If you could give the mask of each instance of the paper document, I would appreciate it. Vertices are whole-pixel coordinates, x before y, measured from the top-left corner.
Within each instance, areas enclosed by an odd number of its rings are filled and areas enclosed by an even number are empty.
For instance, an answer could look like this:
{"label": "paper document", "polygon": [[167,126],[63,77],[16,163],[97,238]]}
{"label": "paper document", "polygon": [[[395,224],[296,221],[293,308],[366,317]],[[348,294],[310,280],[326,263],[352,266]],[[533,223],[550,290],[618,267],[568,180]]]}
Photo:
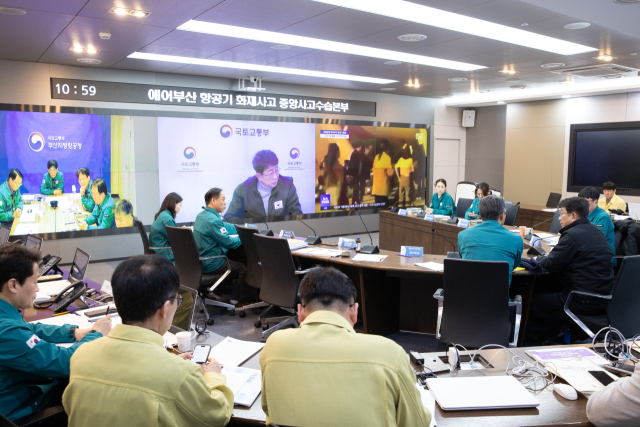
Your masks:
{"label": "paper document", "polygon": [[226,367],[237,367],[263,348],[265,344],[238,340],[228,337],[211,349],[210,357],[214,358],[218,363],[222,364]]}
{"label": "paper document", "polygon": [[358,261],[377,262],[381,262],[388,257],[385,255],[376,255],[362,254],[358,254],[352,258],[352,261]]}
{"label": "paper document", "polygon": [[599,371],[607,373],[612,379],[617,380],[617,377],[609,373],[591,361],[584,359],[580,361],[573,360],[569,361],[557,359],[546,361],[545,366],[546,369],[555,373],[567,382],[579,392],[587,396],[605,387],[588,372],[590,371]]}
{"label": "paper document", "polygon": [[23,194],[22,197],[23,201],[31,201],[35,200],[35,195],[33,194]]}
{"label": "paper document", "polygon": [[533,234],[541,239],[547,239],[551,237],[560,237],[556,235],[558,234],[545,233],[543,232],[538,232]]}
{"label": "paper document", "polygon": [[13,235],[19,235],[38,234],[40,229],[40,223],[18,223],[18,224],[15,228]]}
{"label": "paper document", "polygon": [[561,348],[545,350],[526,350],[525,353],[533,358],[537,361],[565,360],[569,361],[574,360],[579,356],[592,362],[601,367],[610,362],[590,349],[585,347],[574,347],[572,348]]}
{"label": "paper document", "polygon": [[452,218],[448,215],[434,215],[434,219],[449,219]]}
{"label": "paper document", "polygon": [[287,239],[288,245],[289,243],[290,250],[294,250],[304,248],[308,246],[308,245],[305,241],[296,239]]}
{"label": "paper document", "polygon": [[236,367],[225,368],[221,372],[227,377],[227,386],[231,388],[234,394],[234,404],[237,405],[247,407],[251,407],[260,393],[261,391],[261,370]]}
{"label": "paper document", "polygon": [[547,212],[555,212],[558,210],[553,208],[549,208],[547,209],[542,209],[542,211]]}
{"label": "paper document", "polygon": [[444,265],[439,263],[431,262],[427,262],[425,263],[415,263],[415,265],[424,268],[436,271],[444,271]]}
{"label": "paper document", "polygon": [[39,290],[36,294],[36,301],[44,301],[50,299],[51,296],[60,294],[59,293],[71,284],[67,280],[58,280],[54,281],[42,283],[38,283]]}
{"label": "paper document", "polygon": [[435,414],[435,409],[436,401],[434,396],[430,390],[425,389],[417,384],[416,385],[419,390],[423,406],[428,409],[431,415],[431,421],[429,427],[436,427]]}
{"label": "paper document", "polygon": [[54,326],[73,325],[77,326],[80,328],[89,328],[92,326],[86,318],[73,314],[67,314],[43,319],[30,322],[28,323],[37,324],[42,324]]}
{"label": "paper document", "polygon": [[170,332],[166,332],[163,336],[164,342],[163,346],[168,349],[173,349],[171,348],[177,347],[178,344],[176,335]]}

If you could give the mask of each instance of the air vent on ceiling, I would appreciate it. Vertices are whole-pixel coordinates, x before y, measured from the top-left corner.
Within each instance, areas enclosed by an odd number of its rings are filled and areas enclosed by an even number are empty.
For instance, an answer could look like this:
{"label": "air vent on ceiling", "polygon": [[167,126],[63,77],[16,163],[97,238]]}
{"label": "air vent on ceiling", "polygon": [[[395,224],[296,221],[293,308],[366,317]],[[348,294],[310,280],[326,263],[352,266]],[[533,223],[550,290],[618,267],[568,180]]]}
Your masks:
{"label": "air vent on ceiling", "polygon": [[580,67],[569,68],[550,70],[551,73],[581,77],[599,77],[621,75],[627,76],[630,75],[640,75],[640,70],[634,68],[621,66],[614,64],[602,64],[604,65],[599,65]]}
{"label": "air vent on ceiling", "polygon": [[612,0],[614,3],[619,4],[631,4],[640,3],[640,0]]}

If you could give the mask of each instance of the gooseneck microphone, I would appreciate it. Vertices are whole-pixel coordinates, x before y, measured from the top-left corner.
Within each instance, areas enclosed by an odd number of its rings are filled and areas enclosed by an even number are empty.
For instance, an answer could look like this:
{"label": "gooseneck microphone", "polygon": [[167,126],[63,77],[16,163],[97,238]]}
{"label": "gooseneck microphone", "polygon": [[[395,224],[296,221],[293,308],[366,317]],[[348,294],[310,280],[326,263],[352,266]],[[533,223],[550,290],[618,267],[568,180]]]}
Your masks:
{"label": "gooseneck microphone", "polygon": [[404,200],[404,198],[409,196],[417,190],[418,189],[413,189],[406,195],[401,199],[399,198],[397,202],[394,204],[390,210],[390,212],[392,212],[394,213],[398,211],[397,205],[399,204],[401,200]]}
{"label": "gooseneck microphone", "polygon": [[259,217],[255,216],[245,209],[245,214],[249,217],[261,220],[266,226],[268,228],[264,229],[261,229],[259,232],[260,235],[269,236],[273,236],[274,234],[272,230],[270,230],[268,225],[266,221],[261,217]]}
{"label": "gooseneck microphone", "polygon": [[457,252],[457,250],[455,244],[451,241],[438,232],[438,230],[434,228],[432,228],[431,231],[451,244],[453,248],[453,252]]}
{"label": "gooseneck microphone", "polygon": [[525,239],[530,241],[533,236],[533,231],[536,227],[549,221],[552,221],[555,217],[555,212],[554,215],[552,217],[545,220],[531,227],[531,232],[525,235]]}
{"label": "gooseneck microphone", "polygon": [[374,254],[379,253],[379,248],[375,244],[374,246],[372,237],[364,221],[359,212],[358,208],[354,208],[354,209],[361,220],[364,226],[366,231],[369,235],[371,244],[369,245],[363,245],[361,248],[360,252],[366,254]]}
{"label": "gooseneck microphone", "polygon": [[[322,243],[321,239],[317,235],[317,234],[313,228],[300,219],[296,217],[296,219],[302,223],[311,230],[314,234],[314,236],[310,236],[304,241],[308,244],[311,245],[320,244]],[[288,215],[292,216],[295,215],[291,212],[288,212]]]}

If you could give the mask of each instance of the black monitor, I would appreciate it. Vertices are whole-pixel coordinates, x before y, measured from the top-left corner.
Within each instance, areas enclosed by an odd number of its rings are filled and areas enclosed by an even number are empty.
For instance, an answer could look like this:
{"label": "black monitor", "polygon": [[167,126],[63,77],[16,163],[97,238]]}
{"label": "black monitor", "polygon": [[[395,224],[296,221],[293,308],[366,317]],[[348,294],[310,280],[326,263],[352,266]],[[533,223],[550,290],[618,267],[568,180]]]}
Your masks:
{"label": "black monitor", "polygon": [[8,242],[10,236],[11,230],[12,229],[8,227],[3,225],[0,229],[0,244],[4,244]]}
{"label": "black monitor", "polygon": [[69,280],[74,279],[74,281],[83,281],[89,262],[90,258],[89,254],[77,248],[74,259],[70,269]]}
{"label": "black monitor", "polygon": [[40,250],[42,245],[43,239],[36,236],[30,235],[28,235],[26,241],[26,245],[25,245],[27,249],[33,249]]}

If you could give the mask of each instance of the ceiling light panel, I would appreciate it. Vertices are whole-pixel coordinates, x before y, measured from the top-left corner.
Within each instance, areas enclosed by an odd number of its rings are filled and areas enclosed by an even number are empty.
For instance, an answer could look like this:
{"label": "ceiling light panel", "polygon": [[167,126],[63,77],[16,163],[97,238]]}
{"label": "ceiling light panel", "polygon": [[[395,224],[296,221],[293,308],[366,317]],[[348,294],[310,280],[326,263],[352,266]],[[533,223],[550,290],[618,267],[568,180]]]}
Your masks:
{"label": "ceiling light panel", "polygon": [[314,38],[298,36],[276,32],[266,31],[234,26],[191,20],[176,28],[179,30],[265,42],[286,45],[290,45],[328,51],[383,59],[463,71],[472,71],[487,68],[483,66],[442,59],[375,48]]}
{"label": "ceiling light panel", "polygon": [[312,0],[314,1],[362,11],[426,25],[432,26],[527,47],[560,54],[567,55],[589,52],[599,50],[594,48],[526,31],[519,29],[433,8],[402,0]]}
{"label": "ceiling light panel", "polygon": [[396,83],[398,80],[393,80],[351,75],[290,68],[267,66],[262,65],[205,59],[176,56],[171,55],[153,54],[140,52],[136,52],[128,56],[128,58],[157,61],[177,63],[192,65],[198,65],[253,71],[260,71],[284,74],[317,77],[331,79],[354,81],[378,84],[385,84]]}

